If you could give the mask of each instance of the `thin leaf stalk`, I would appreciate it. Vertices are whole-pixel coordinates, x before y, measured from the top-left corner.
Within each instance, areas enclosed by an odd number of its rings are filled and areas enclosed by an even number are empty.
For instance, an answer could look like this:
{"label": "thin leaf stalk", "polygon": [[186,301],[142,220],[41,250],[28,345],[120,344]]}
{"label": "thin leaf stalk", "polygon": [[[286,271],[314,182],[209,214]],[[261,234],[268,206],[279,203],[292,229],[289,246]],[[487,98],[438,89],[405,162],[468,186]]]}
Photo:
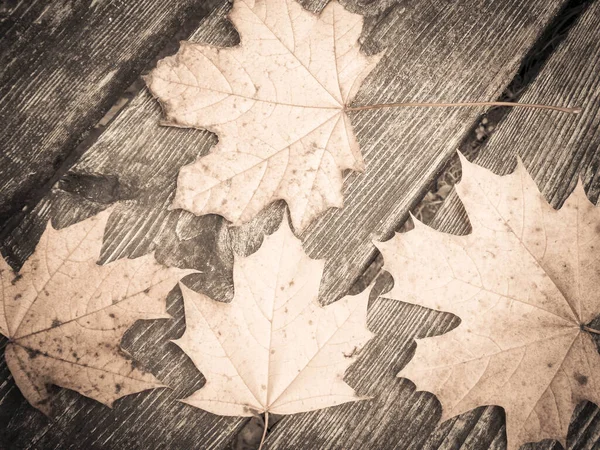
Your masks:
{"label": "thin leaf stalk", "polygon": [[426,102],[408,102],[375,104],[350,107],[346,107],[344,111],[355,111],[370,110],[390,108],[417,107],[469,107],[492,106],[496,106],[517,107],[535,109],[541,109],[561,112],[569,114],[578,114],[583,110],[578,107],[560,107],[556,106],[530,103],[504,102],[497,101],[499,102],[476,102],[440,103],[436,102],[432,103]]}
{"label": "thin leaf stalk", "polygon": [[258,450],[262,450],[262,448],[266,438],[268,427],[269,418],[269,414],[268,411],[265,411],[264,416],[264,427],[263,432]]}

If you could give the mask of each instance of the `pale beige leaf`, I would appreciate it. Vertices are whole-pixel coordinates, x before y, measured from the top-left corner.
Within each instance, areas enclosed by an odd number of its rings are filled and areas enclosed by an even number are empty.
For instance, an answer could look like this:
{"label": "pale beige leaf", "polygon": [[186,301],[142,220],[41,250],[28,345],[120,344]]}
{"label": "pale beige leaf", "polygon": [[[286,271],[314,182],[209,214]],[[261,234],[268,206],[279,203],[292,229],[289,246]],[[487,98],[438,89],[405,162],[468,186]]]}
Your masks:
{"label": "pale beige leaf", "polygon": [[62,230],[55,230],[49,223],[34,253],[26,262],[19,273],[14,273],[4,260],[0,257],[0,283],[1,289],[0,330],[9,340],[5,355],[8,366],[20,390],[32,405],[46,413],[50,412],[48,386],[56,385],[74,390],[110,406],[116,398],[162,385],[153,375],[135,367],[133,361],[124,354],[119,345],[123,334],[137,319],[167,318],[165,298],[181,277],[194,271],[163,267],[156,262],[153,255],[120,260],[101,266],[96,263],[100,253],[105,225],[111,211],[104,211],[98,215]]}
{"label": "pale beige leaf", "polygon": [[287,414],[317,409],[362,399],[343,380],[345,370],[354,361],[359,349],[373,336],[366,328],[368,289],[356,296],[348,296],[324,308],[318,302],[318,292],[324,261],[311,259],[304,253],[301,243],[292,233],[285,219],[279,230],[266,239],[259,251],[246,258],[236,257],[234,267],[235,296],[231,303],[216,302],[204,295],[196,293],[182,286],[186,316],[186,332],[176,343],[185,351],[206,378],[206,385],[183,401],[190,404],[219,415],[246,416],[264,412]]}
{"label": "pale beige leaf", "polygon": [[377,245],[383,254],[386,268],[394,277],[395,283],[389,297],[457,315],[462,321],[457,328],[444,335],[418,340],[416,355],[398,375],[413,380],[418,389],[435,393],[442,405],[444,420],[482,405],[500,405],[506,411],[508,450],[515,450],[526,442],[555,438],[564,443],[573,408],[584,399],[600,404],[600,357],[589,333],[580,329],[600,314],[600,210],[590,203],[580,185],[560,210],[556,211],[547,203],[520,162],[514,174],[500,177],[463,159],[463,179],[456,189],[468,213],[474,231],[468,236],[457,236],[440,233],[416,221],[414,230]]}
{"label": "pale beige leaf", "polygon": [[319,214],[328,208],[342,206],[342,173],[344,169],[362,170],[364,165],[346,110],[364,79],[380,58],[368,57],[360,52],[358,40],[363,24],[362,16],[350,13],[335,1],[331,1],[319,16],[306,11],[294,0],[236,0],[229,17],[240,34],[241,44],[232,48],[216,48],[183,41],[179,53],[161,61],[146,79],[149,89],[161,101],[169,125],[207,129],[219,135],[219,142],[209,155],[181,169],[173,207],[186,209],[198,215],[216,212],[236,224],[249,221],[266,205],[282,198],[288,203],[295,230],[302,230]]}

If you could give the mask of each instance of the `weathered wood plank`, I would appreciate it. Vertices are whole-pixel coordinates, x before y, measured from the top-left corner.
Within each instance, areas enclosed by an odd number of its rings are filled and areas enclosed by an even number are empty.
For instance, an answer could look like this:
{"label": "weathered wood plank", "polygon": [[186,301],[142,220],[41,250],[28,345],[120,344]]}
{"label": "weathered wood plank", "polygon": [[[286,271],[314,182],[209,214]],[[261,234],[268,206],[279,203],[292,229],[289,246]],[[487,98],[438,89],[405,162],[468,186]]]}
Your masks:
{"label": "weathered wood plank", "polygon": [[[403,379],[394,380],[392,376],[410,360],[414,347],[413,341],[403,342],[405,351],[393,340],[441,334],[459,323],[448,314],[426,311],[419,307],[406,304],[390,303],[383,294],[369,310],[375,333],[382,331],[374,348],[366,348],[363,356],[351,370],[349,381],[357,380],[357,386],[364,385],[366,395],[371,393],[369,379],[391,364],[387,352],[394,351],[397,359],[385,380],[378,384],[390,383],[376,408],[342,406],[337,413],[322,412],[306,414],[302,420],[283,419],[269,436],[267,449],[290,448],[305,442],[325,442],[330,438],[330,430],[339,430],[339,423],[348,423],[339,442],[368,442],[375,448],[440,449],[505,449],[504,420],[502,409],[498,407],[479,408],[435,426],[439,416],[439,403],[431,400],[430,394],[414,391],[414,385]],[[596,2],[588,9],[520,101],[553,104],[577,104],[585,108],[579,117],[513,109],[475,161],[499,173],[510,173],[514,168],[516,155],[520,155],[542,190],[555,207],[561,205],[575,185],[578,176],[582,174],[589,197],[597,203],[600,191],[597,160],[600,156],[600,44],[596,35],[600,25],[600,3]],[[600,410],[590,402],[582,402],[574,412],[567,441],[569,449],[596,449],[600,443]],[[446,201],[431,225],[442,231],[457,234],[469,233],[469,224],[465,212],[456,195],[452,194]],[[405,424],[404,434],[399,437],[376,436],[369,441],[362,440],[356,429],[363,435],[371,435],[374,427],[383,427],[386,433],[395,434],[393,419],[387,415],[397,415],[395,424]],[[550,440],[534,445],[523,446],[526,450],[559,449],[558,445]],[[405,329],[402,336],[391,335],[387,325],[379,325],[395,314],[394,327]],[[379,282],[378,290],[385,292],[393,285],[386,273]],[[345,417],[365,415],[360,421],[346,422]],[[415,414],[415,410],[430,414],[429,421]],[[396,397],[388,396],[395,388],[402,393]],[[429,437],[420,441],[411,440],[413,435]],[[335,444],[321,448],[338,448]],[[349,445],[344,448],[359,448]],[[600,349],[600,339],[596,340]]]}
{"label": "weathered wood plank", "polygon": [[0,23],[0,195],[0,223],[49,189],[45,185],[52,177],[61,164],[74,150],[77,145],[114,102],[118,95],[133,81],[187,18],[205,14],[205,0],[177,0],[166,2],[159,0],[120,1],[116,0],[54,1],[32,0],[9,2],[9,12]]}
{"label": "weathered wood plank", "polygon": [[[514,110],[500,123],[481,153],[476,157],[475,162],[499,174],[506,174],[514,171],[517,155],[521,158],[546,198],[555,208],[559,208],[571,193],[578,181],[582,180],[589,199],[597,205],[600,195],[600,43],[597,37],[597,31],[600,27],[600,3],[594,2],[570,32],[566,40],[552,56],[536,79],[527,89],[520,101],[561,105],[566,103],[580,105],[584,110],[579,116],[567,116],[544,112],[539,114],[531,111]],[[583,402],[573,415],[568,437],[569,449],[596,449],[600,443],[600,409],[591,402]],[[464,234],[471,231],[466,213],[456,194],[452,193],[446,200],[430,226],[449,233]],[[596,340],[600,352],[600,339]]]}
{"label": "weathered wood plank", "polygon": [[[219,253],[214,248],[221,240],[223,221],[217,217],[191,218],[188,225],[199,229],[196,238],[178,245],[175,227],[181,211],[169,212],[167,208],[174,191],[178,167],[192,161],[217,141],[207,132],[172,129],[158,126],[160,107],[144,92],[134,100],[84,156],[74,171],[62,179],[59,186],[38,204],[34,214],[37,220],[24,223],[14,234],[25,242],[38,231],[38,225],[54,216],[55,226],[64,227],[95,213],[113,202],[122,200],[107,226],[103,261],[125,256],[134,257],[155,250],[158,242],[157,259],[167,263],[198,267],[207,272],[222,271]],[[184,328],[183,306],[180,294],[174,291],[169,300],[169,312],[176,320],[145,323],[135,325],[123,342],[123,347],[174,389],[146,392],[119,400],[110,411],[98,403],[63,389],[57,396],[56,418],[51,422],[27,404],[12,381],[4,361],[0,366],[0,417],[7,418],[0,431],[0,441],[12,448],[76,449],[83,448],[198,448],[200,440],[202,448],[224,448],[243,423],[241,419],[217,417],[177,402],[203,385],[203,379],[188,358],[169,341],[181,336]],[[225,8],[201,27],[197,38],[209,42],[216,38],[231,45],[237,43],[237,33],[223,20]],[[27,256],[19,251],[12,255],[17,266]],[[201,247],[204,251],[198,255],[194,247]],[[223,291],[228,291],[229,283],[224,283]],[[166,140],[172,145],[163,146]]]}
{"label": "weathered wood plank", "polygon": [[[242,229],[229,229],[221,219],[211,216],[197,218],[180,211],[166,211],[175,187],[175,175],[180,166],[209,151],[216,138],[204,132],[156,127],[160,114],[156,104],[145,92],[136,98],[78,164],[1,245],[17,268],[33,249],[45,221],[51,216],[61,227],[81,219],[115,201],[123,200],[112,216],[105,238],[103,260],[142,254],[156,248],[158,260],[204,271],[192,280],[193,286],[222,301],[231,297],[231,249],[246,254],[256,250],[264,233],[275,229],[284,213],[279,203]],[[429,2],[404,2],[381,16],[369,18],[363,47],[370,53],[386,48],[386,56],[362,89],[357,103],[411,100],[486,100],[496,98],[510,79],[523,55],[562,3],[558,0],[539,3],[504,0],[495,2],[462,0],[448,4]],[[302,236],[310,256],[329,259],[323,284],[323,301],[331,301],[344,293],[375,255],[371,240],[388,237],[468,130],[478,111],[470,110],[401,110],[357,113],[353,119],[367,165],[366,173],[346,177],[346,208],[328,213]],[[275,448],[423,448],[440,415],[434,396],[413,393],[409,382],[396,379],[395,374],[411,358],[414,335],[430,328],[438,333],[456,325],[457,320],[388,300],[374,300],[369,325],[379,336],[363,351],[363,357],[349,372],[348,381],[366,395],[376,395],[375,400],[284,418],[270,440]],[[158,429],[142,443],[148,448],[169,446],[185,448],[186,439],[196,433],[195,447],[222,448],[241,421],[222,419],[188,408],[174,410],[174,401],[184,389],[193,389],[186,380],[198,374],[178,349],[166,346],[166,339],[181,335],[183,323],[180,298],[175,294],[170,312],[176,321],[132,328],[125,347],[162,378],[176,359],[178,369],[165,381],[177,387],[173,394],[149,393],[121,400],[109,420],[119,422],[107,434],[91,425],[79,433],[71,431],[85,421],[92,423],[106,410],[71,393],[60,392],[61,404],[69,406],[56,424],[48,423],[22,401],[11,382],[4,384],[5,394],[0,393],[0,412],[8,400],[19,407],[19,414],[6,428],[22,447],[44,444],[45,448],[69,448],[81,439],[89,447],[109,440],[111,448],[125,448],[136,435],[127,428],[125,418],[134,413],[142,429]],[[440,431],[441,448],[452,448],[453,442],[488,443],[501,442],[501,422],[488,427],[487,415],[477,411],[467,427],[455,423]],[[193,39],[223,45],[236,43],[236,35],[227,22],[214,16],[200,27]],[[165,415],[177,413],[170,423],[163,425]],[[183,421],[174,431],[166,426]]]}

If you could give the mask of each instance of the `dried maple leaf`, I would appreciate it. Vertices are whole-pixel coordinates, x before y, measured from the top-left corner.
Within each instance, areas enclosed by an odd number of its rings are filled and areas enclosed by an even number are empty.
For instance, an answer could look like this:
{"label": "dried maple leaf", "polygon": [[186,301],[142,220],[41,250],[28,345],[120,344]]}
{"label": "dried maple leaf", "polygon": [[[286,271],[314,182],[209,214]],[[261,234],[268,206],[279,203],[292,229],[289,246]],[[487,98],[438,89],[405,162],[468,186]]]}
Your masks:
{"label": "dried maple leaf", "polygon": [[156,262],[153,255],[115,261],[102,266],[95,264],[101,250],[104,230],[110,211],[105,212],[62,230],[55,230],[49,223],[34,253],[25,263],[19,273],[13,272],[4,259],[0,257],[0,333],[9,338],[5,353],[7,364],[18,387],[29,402],[46,414],[51,412],[49,386],[56,385],[71,389],[110,406],[117,398],[144,390],[162,386],[154,376],[136,367],[120,348],[120,341],[124,332],[138,319],[167,318],[165,297],[181,277],[194,271],[163,267]]}
{"label": "dried maple leaf", "polygon": [[377,245],[385,258],[385,267],[396,280],[389,297],[441,311],[451,312],[461,319],[461,325],[444,335],[417,340],[416,355],[398,375],[414,381],[419,389],[435,393],[442,405],[442,421],[482,405],[499,405],[505,409],[508,450],[517,449],[522,443],[551,438],[564,442],[572,412],[577,403],[586,399],[600,405],[600,357],[591,336],[594,331],[587,326],[600,312],[598,289],[600,285],[600,210],[588,201],[581,184],[560,210],[554,210],[545,200],[520,162],[514,174],[500,177],[463,159],[463,179],[456,189],[468,213],[473,229],[471,235],[459,236],[440,233],[416,221],[414,230]]}
{"label": "dried maple leaf", "polygon": [[191,359],[207,379],[205,386],[183,401],[218,415],[249,416],[260,413],[290,414],[303,411],[308,411],[362,399],[343,380],[344,371],[356,358],[358,351],[373,335],[366,328],[368,289],[355,296],[348,296],[324,308],[317,301],[324,261],[310,259],[304,252],[300,241],[295,238],[285,220],[279,230],[266,239],[259,251],[246,258],[236,257],[234,268],[235,297],[231,303],[217,302],[202,294],[196,293],[182,286],[186,318],[186,332],[176,342]]}
{"label": "dried maple leaf", "polygon": [[346,169],[362,171],[364,164],[346,110],[364,79],[379,60],[378,56],[367,57],[360,52],[358,40],[363,24],[362,16],[350,13],[335,1],[331,1],[319,16],[306,11],[294,0],[236,0],[229,17],[239,31],[242,43],[234,48],[218,48],[185,42],[177,55],[162,60],[146,79],[149,89],[161,102],[169,125],[207,129],[219,135],[219,143],[209,155],[181,169],[173,207],[186,209],[198,215],[216,212],[236,224],[251,220],[265,205],[282,198],[288,203],[295,230],[302,230],[319,214],[328,208],[342,206],[342,172]]}

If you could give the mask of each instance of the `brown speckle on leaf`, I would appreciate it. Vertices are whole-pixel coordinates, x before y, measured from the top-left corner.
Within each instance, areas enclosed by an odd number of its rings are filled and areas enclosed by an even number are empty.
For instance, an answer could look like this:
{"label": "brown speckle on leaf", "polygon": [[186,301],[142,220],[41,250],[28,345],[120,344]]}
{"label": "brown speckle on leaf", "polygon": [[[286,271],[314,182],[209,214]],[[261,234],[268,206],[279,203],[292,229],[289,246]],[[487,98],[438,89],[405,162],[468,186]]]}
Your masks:
{"label": "brown speckle on leaf", "polygon": [[25,349],[30,359],[34,359],[43,353],[39,351],[40,350],[32,349],[25,347]]}
{"label": "brown speckle on leaf", "polygon": [[574,377],[577,382],[581,385],[583,386],[587,384],[588,382],[588,377],[579,373],[575,373]]}
{"label": "brown speckle on leaf", "polygon": [[23,275],[19,273],[15,273],[15,275],[11,282],[12,285],[15,285],[21,278],[22,280]]}

